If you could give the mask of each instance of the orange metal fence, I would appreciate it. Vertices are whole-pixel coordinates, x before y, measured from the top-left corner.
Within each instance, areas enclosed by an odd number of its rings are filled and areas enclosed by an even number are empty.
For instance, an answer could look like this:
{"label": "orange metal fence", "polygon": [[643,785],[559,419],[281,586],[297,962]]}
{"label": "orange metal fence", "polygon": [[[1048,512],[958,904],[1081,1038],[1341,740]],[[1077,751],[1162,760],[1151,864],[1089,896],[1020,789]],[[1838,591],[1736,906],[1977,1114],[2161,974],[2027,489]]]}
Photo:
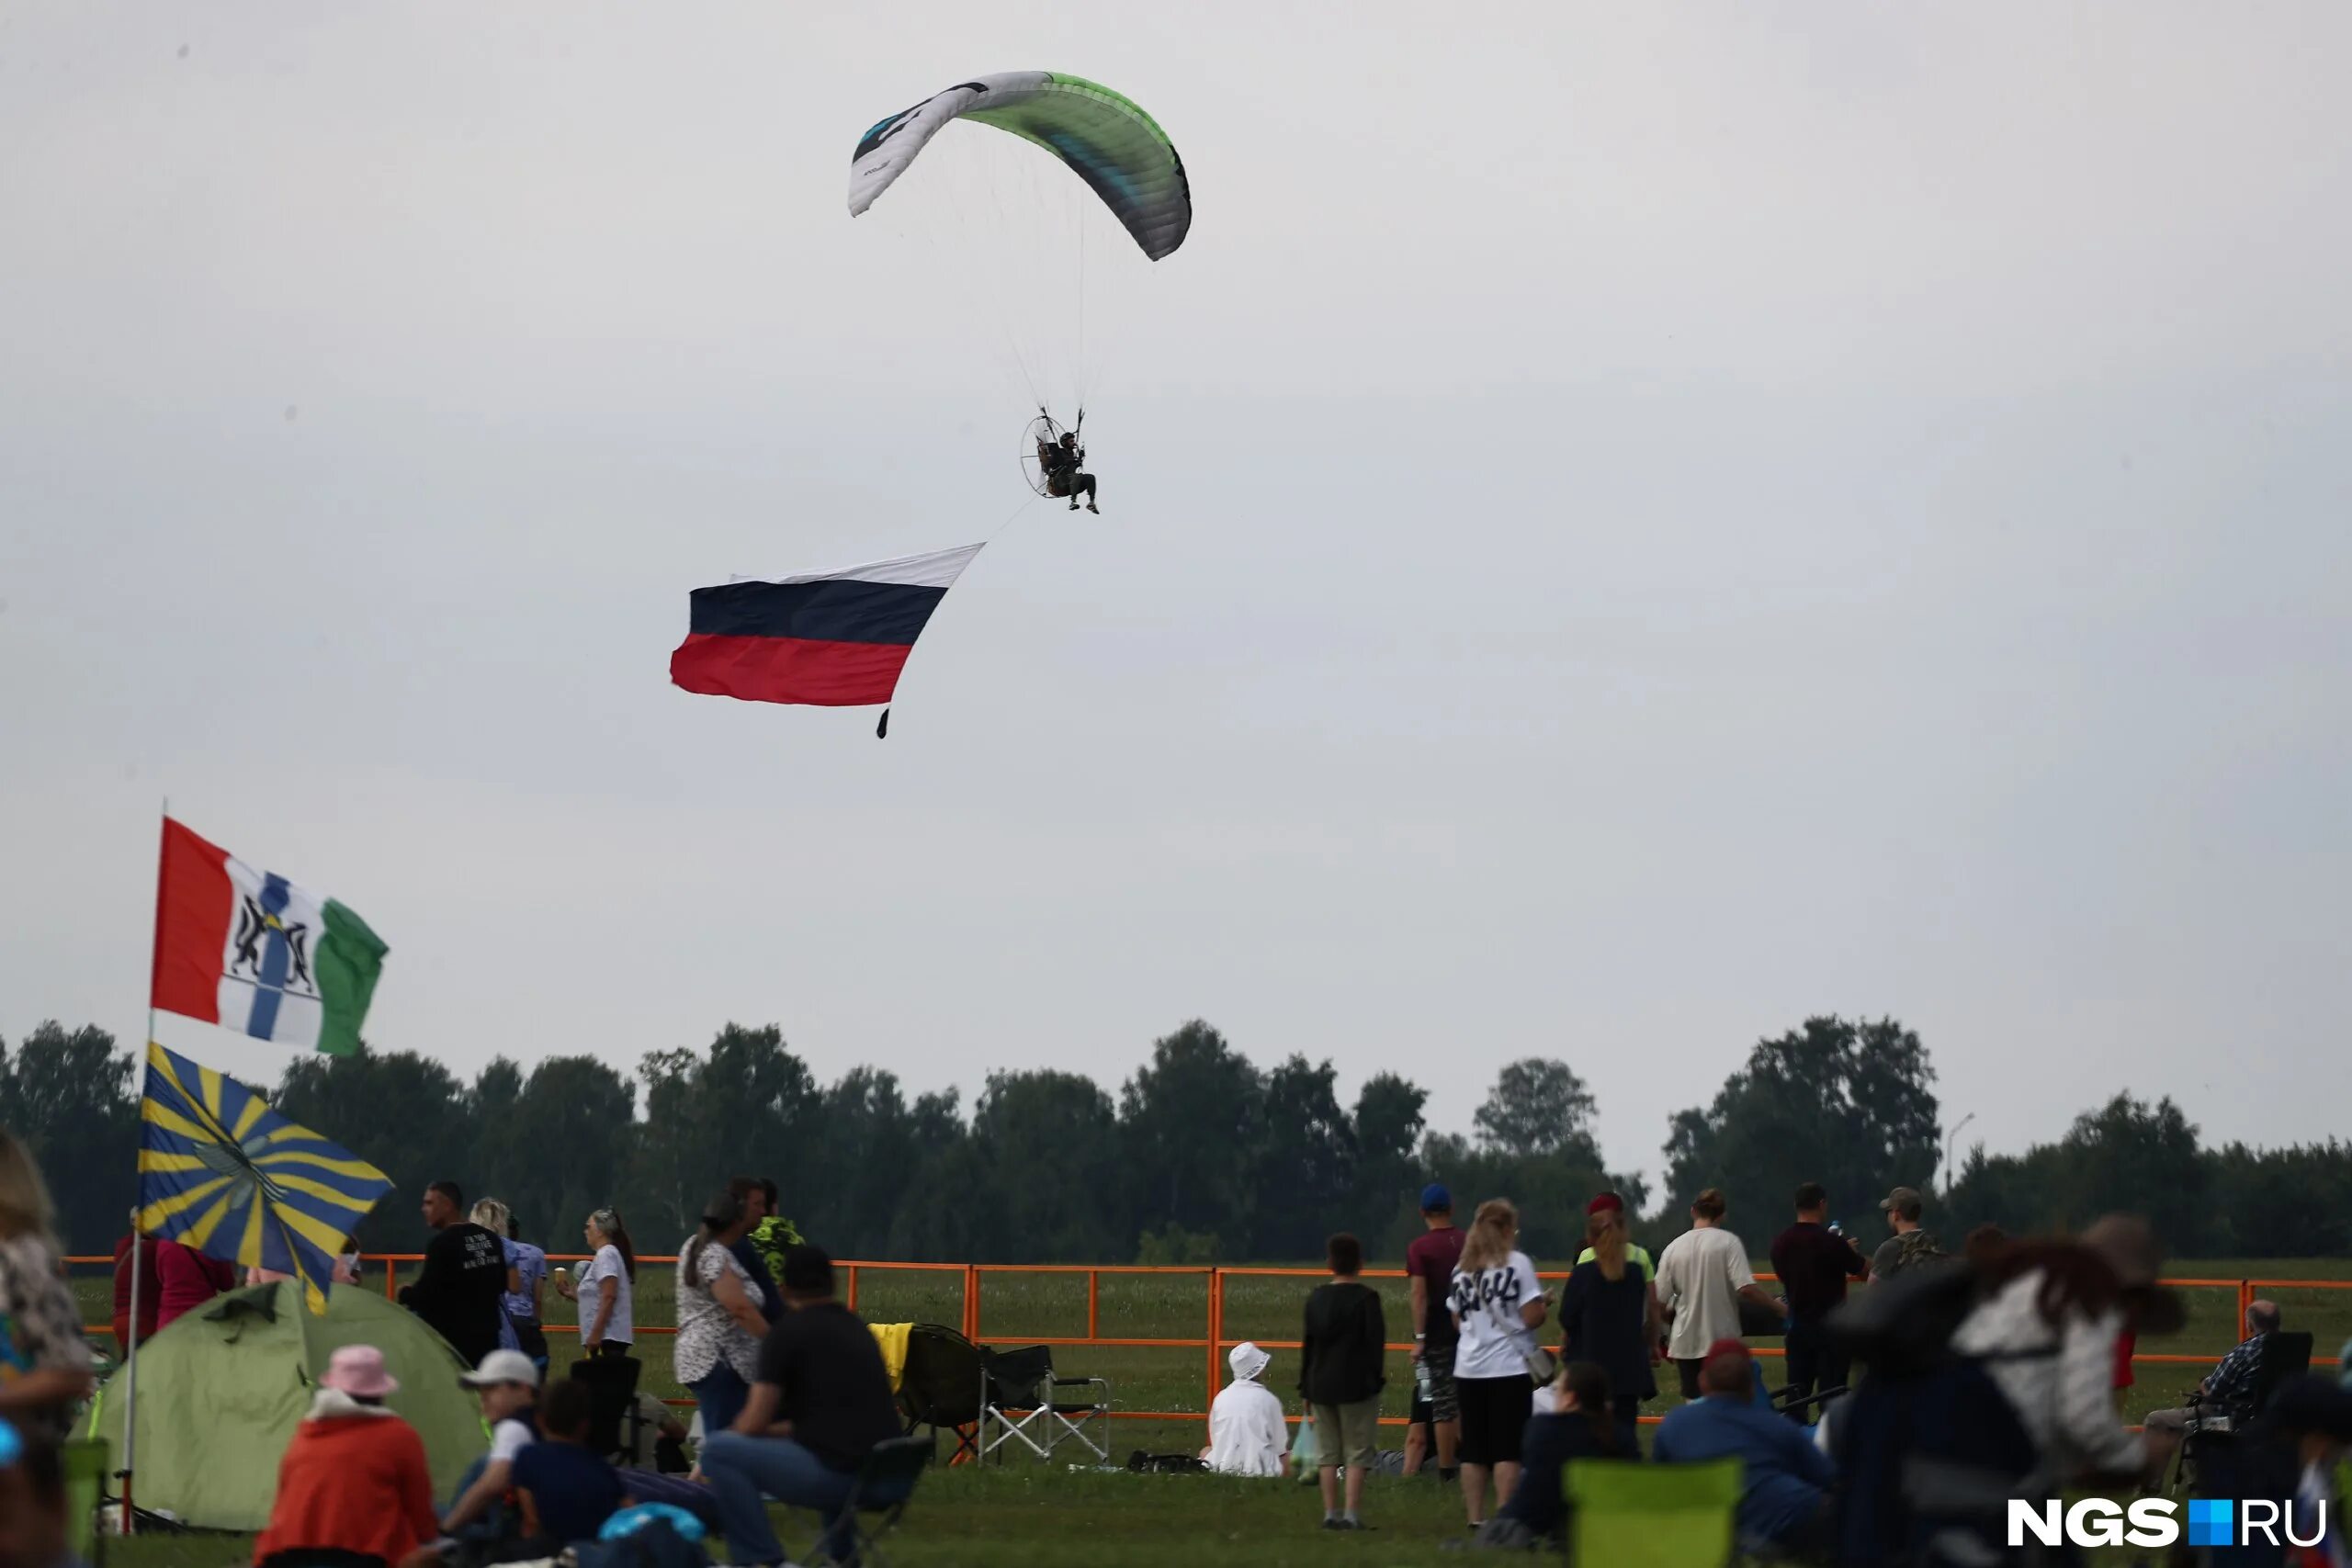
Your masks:
{"label": "orange metal fence", "polygon": [[[858,1307],[861,1271],[951,1273],[962,1276],[959,1331],[976,1343],[983,1339],[981,1318],[986,1275],[1083,1275],[1086,1280],[1086,1333],[1082,1336],[995,1336],[1024,1344],[1202,1350],[1205,1365],[1204,1403],[1201,1411],[1113,1411],[1113,1417],[1130,1420],[1206,1421],[1206,1405],[1222,1387],[1223,1353],[1244,1340],[1226,1334],[1227,1281],[1257,1278],[1322,1280],[1328,1273],[1313,1268],[1187,1266],[969,1264],[852,1260],[836,1262],[848,1306]],[[1204,1332],[1199,1337],[1155,1337],[1105,1336],[1101,1333],[1101,1281],[1104,1275],[1189,1276],[1204,1280],[1205,1293]],[[2176,1279],[2162,1282],[2176,1289],[2233,1290],[2240,1323],[2261,1290],[2352,1290],[2352,1280]],[[400,1267],[423,1262],[423,1253],[378,1253],[361,1258],[361,1280],[380,1266],[387,1300],[396,1298]],[[2220,1356],[2138,1352],[2132,1359],[2134,1365],[2213,1365]],[[64,1259],[68,1266],[111,1269],[111,1257],[76,1256]],[[1253,1342],[1268,1349],[1296,1349],[1300,1341],[1260,1338]],[[675,1326],[639,1324],[637,1333],[653,1336],[675,1335]],[[1365,1269],[1364,1279],[1407,1279],[1402,1269]],[[588,1262],[587,1255],[549,1253],[549,1263]],[[549,1335],[578,1334],[577,1325],[544,1324]],[[675,1265],[676,1257],[642,1256],[639,1264]],[[1770,1359],[1785,1355],[1779,1346],[1758,1346],[1755,1353]],[[1539,1271],[1539,1280],[1556,1282],[1569,1278],[1566,1271]],[[110,1336],[111,1324],[85,1325],[88,1335]],[[2336,1357],[2313,1357],[2313,1366],[2338,1366]],[[1389,1344],[1391,1352],[1412,1350],[1409,1341]],[[1385,1425],[1402,1425],[1405,1417],[1383,1417]],[[1758,1274],[1758,1282],[1775,1282],[1775,1275]]]}

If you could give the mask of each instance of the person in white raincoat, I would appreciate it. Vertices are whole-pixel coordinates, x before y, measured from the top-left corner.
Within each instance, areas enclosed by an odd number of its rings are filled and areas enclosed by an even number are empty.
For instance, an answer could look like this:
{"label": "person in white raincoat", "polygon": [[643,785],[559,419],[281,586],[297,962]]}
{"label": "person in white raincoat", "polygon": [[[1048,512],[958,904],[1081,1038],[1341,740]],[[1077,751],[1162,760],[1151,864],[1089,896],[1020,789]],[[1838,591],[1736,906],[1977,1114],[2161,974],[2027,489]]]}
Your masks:
{"label": "person in white raincoat", "polygon": [[1247,1476],[1279,1477],[1284,1473],[1288,1437],[1281,1398],[1258,1381],[1271,1360],[1270,1355],[1253,1343],[1245,1342],[1233,1348],[1227,1359],[1234,1379],[1214,1399],[1209,1416],[1210,1444],[1204,1459],[1212,1472]]}

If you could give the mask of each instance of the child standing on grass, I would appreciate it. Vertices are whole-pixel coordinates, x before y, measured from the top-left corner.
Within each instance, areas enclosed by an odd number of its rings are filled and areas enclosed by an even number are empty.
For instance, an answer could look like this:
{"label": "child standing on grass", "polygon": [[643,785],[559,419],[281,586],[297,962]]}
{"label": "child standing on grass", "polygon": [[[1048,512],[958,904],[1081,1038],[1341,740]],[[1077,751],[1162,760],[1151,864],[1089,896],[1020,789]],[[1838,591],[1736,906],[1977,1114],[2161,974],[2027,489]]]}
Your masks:
{"label": "child standing on grass", "polygon": [[[1376,1462],[1376,1437],[1386,1337],[1382,1304],[1376,1292],[1361,1282],[1362,1249],[1357,1237],[1344,1233],[1330,1237],[1328,1250],[1332,1280],[1314,1290],[1306,1304],[1300,1392],[1313,1404],[1324,1529],[1366,1529],[1359,1515],[1364,1478]],[[1344,1504],[1341,1507],[1338,1466],[1346,1465]]]}

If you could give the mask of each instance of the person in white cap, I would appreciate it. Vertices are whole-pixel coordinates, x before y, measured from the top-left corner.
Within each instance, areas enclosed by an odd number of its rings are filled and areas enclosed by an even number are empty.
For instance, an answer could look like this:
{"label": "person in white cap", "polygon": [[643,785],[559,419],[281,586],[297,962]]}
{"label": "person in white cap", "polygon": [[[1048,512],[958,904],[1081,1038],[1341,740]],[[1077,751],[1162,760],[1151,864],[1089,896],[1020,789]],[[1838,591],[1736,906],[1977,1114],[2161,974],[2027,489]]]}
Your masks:
{"label": "person in white cap", "polygon": [[1279,1478],[1284,1473],[1288,1438],[1281,1399],[1259,1381],[1272,1357],[1252,1341],[1236,1345],[1227,1357],[1234,1380],[1215,1397],[1209,1416],[1210,1446],[1204,1457],[1211,1471],[1238,1475]]}
{"label": "person in white cap", "polygon": [[540,1440],[536,1411],[539,1389],[539,1371],[530,1358],[515,1349],[496,1349],[483,1357],[476,1371],[461,1375],[460,1382],[479,1393],[484,1420],[492,1427],[491,1450],[461,1477],[458,1498],[442,1520],[443,1533],[470,1540],[493,1539],[507,1532],[512,1522],[502,1501],[510,1488],[513,1461],[525,1447]]}
{"label": "person in white cap", "polygon": [[416,1431],[384,1404],[400,1385],[390,1374],[380,1348],[357,1344],[334,1349],[307,1415],[282,1457],[269,1524],[255,1544],[254,1561],[266,1565],[280,1555],[316,1562],[322,1555],[337,1554],[416,1568],[433,1559],[436,1529],[426,1453]]}

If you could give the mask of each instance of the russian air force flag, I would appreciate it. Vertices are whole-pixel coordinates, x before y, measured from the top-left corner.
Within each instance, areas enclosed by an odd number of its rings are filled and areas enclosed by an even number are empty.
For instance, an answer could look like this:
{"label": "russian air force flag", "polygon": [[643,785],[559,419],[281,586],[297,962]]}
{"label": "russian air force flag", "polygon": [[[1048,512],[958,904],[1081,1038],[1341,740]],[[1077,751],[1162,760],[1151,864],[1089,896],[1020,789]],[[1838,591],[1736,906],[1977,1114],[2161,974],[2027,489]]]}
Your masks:
{"label": "russian air force flag", "polygon": [[740,581],[692,592],[688,636],[671,657],[673,684],[689,692],[758,702],[841,706],[881,705],[891,701],[900,671],[935,607],[982,546],[978,544],[832,571],[792,576],[778,581]]}

